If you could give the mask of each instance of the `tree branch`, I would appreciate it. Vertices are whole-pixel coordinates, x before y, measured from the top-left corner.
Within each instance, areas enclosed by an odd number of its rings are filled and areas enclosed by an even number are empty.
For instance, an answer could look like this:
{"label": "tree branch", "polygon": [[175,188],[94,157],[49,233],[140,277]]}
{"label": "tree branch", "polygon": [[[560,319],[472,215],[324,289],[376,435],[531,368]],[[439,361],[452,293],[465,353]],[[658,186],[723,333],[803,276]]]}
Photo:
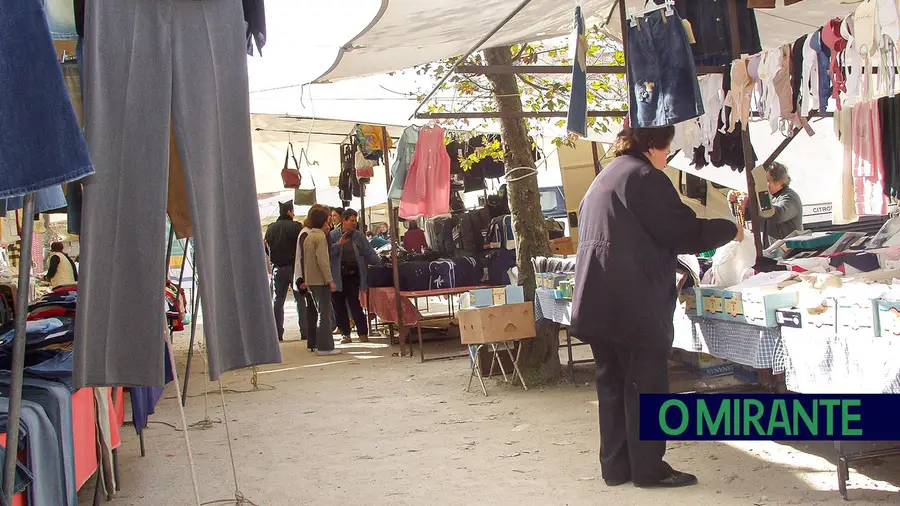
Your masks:
{"label": "tree branch", "polygon": [[541,86],[535,83],[526,77],[526,75],[521,74],[517,74],[517,77],[524,83],[539,91],[549,91],[549,88]]}

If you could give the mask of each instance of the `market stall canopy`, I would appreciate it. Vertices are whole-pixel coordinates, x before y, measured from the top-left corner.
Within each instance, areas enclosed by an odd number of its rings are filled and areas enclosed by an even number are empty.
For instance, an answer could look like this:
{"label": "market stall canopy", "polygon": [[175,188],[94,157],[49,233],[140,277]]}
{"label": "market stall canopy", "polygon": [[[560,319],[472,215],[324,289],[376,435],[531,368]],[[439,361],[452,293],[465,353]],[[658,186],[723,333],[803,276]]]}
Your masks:
{"label": "market stall canopy", "polygon": [[[285,140],[289,133],[295,142],[309,142],[319,144],[340,144],[349,141],[349,136],[359,122],[334,119],[294,116],[282,114],[251,114],[251,125],[255,136],[261,140]],[[390,125],[386,127],[390,136],[396,140],[403,132],[404,126]]]}
{"label": "market stall canopy", "polygon": [[[315,81],[324,82],[387,73],[464,54],[520,5],[521,0],[381,0],[381,9],[369,25],[356,37],[343,46],[331,68]],[[777,0],[777,7],[770,9],[756,9],[763,48],[772,48],[795,40],[804,34],[812,32],[835,16],[844,16],[857,8],[856,3],[846,4],[847,0],[807,0],[785,7],[782,0]],[[555,0],[533,0],[485,44],[484,48],[548,39],[568,35],[572,30],[575,3]],[[621,38],[621,24],[616,11],[616,0],[582,0],[581,4],[588,24],[602,24],[609,20],[606,30],[614,37]],[[628,8],[642,9],[646,0],[625,0]]]}
{"label": "market stall canopy", "polygon": [[[464,54],[520,5],[523,0],[381,0],[381,8],[373,20],[363,31],[340,50],[332,67],[315,81],[323,82],[385,73]],[[556,0],[533,0],[486,43],[485,48],[552,38],[568,34],[572,30],[575,3]],[[585,12],[598,15],[593,21],[598,22],[601,15],[606,15],[614,0],[583,0],[581,4]]]}

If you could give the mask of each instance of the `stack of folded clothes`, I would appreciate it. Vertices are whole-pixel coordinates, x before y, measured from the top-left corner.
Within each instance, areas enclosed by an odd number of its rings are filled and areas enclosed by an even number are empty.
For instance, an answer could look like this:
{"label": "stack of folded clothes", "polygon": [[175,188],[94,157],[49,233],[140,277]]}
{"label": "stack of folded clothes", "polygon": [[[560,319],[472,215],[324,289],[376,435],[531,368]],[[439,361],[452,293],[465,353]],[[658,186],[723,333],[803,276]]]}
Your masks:
{"label": "stack of folded clothes", "polygon": [[49,293],[37,299],[28,306],[28,320],[33,321],[47,318],[64,316],[74,318],[76,310],[77,298],[77,288],[75,285],[58,287]]}

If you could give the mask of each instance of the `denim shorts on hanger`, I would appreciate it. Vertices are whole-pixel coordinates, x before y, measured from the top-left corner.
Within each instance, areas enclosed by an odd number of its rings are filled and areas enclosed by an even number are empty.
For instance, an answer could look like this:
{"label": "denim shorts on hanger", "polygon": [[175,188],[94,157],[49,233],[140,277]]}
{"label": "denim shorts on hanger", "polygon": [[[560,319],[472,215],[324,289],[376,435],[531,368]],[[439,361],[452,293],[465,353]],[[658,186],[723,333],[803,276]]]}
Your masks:
{"label": "denim shorts on hanger", "polygon": [[628,25],[626,61],[628,76],[631,127],[640,128],[673,125],[701,116],[705,114],[692,52],[680,17],[677,12],[667,17],[665,10],[658,10],[637,19],[637,26]]}
{"label": "denim shorts on hanger", "polygon": [[41,2],[37,0],[5,2],[0,20],[0,95],[0,198],[16,196],[75,180],[91,174],[94,170],[65,85],[61,68]]}

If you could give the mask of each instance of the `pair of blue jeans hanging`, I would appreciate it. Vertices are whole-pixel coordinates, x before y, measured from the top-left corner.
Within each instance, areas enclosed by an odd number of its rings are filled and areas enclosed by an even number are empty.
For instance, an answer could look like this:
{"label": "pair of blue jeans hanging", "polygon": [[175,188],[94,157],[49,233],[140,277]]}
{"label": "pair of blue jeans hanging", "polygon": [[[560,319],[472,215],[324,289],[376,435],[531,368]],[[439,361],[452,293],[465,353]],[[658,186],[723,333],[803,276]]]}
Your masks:
{"label": "pair of blue jeans hanging", "polygon": [[681,18],[674,9],[669,13],[663,8],[636,18],[633,26],[629,23],[627,29],[627,68],[630,106],[629,115],[631,128],[646,128],[673,125],[699,117],[705,114],[694,61],[689,42]]}
{"label": "pair of blue jeans hanging", "polygon": [[14,197],[78,179],[94,172],[82,133],[77,123],[65,85],[48,23],[41,3],[36,1],[5,2],[0,22],[0,51],[4,56],[0,61],[0,162],[3,176],[0,180],[0,198]]}

